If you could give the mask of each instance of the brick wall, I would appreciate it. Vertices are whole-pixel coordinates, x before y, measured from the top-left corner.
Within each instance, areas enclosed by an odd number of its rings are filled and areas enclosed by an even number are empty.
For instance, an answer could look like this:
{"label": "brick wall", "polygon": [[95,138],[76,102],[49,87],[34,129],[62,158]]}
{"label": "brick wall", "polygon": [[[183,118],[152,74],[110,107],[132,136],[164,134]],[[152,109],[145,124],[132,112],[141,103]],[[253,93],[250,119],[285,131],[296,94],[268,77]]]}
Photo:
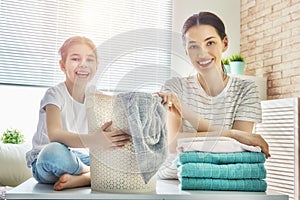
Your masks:
{"label": "brick wall", "polygon": [[240,45],[241,53],[245,58],[246,62],[246,74],[251,75],[262,76],[267,78],[267,91],[268,99],[274,99],[294,97],[300,97],[300,0],[241,0],[241,41]]}

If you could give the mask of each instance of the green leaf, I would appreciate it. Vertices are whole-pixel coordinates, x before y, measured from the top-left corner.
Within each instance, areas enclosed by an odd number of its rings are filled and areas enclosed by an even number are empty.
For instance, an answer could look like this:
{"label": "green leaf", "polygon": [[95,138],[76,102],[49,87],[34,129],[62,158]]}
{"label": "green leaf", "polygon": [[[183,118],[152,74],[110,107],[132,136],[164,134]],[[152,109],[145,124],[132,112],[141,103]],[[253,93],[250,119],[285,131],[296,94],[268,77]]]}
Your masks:
{"label": "green leaf", "polygon": [[1,141],[4,143],[20,144],[24,142],[24,135],[20,133],[21,132],[16,129],[8,129],[2,133]]}
{"label": "green leaf", "polygon": [[244,62],[244,59],[242,55],[240,54],[235,54],[233,55],[229,58],[231,62],[238,61]]}

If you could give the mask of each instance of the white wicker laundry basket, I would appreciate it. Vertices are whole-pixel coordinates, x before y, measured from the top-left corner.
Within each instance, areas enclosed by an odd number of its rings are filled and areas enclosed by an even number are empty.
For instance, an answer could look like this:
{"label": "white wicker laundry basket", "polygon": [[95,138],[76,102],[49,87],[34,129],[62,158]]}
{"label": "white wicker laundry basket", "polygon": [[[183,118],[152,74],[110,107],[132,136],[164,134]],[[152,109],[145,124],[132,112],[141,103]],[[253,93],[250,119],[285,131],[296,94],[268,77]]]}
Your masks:
{"label": "white wicker laundry basket", "polygon": [[[106,192],[129,193],[146,193],[155,191],[156,187],[156,176],[153,176],[149,182],[145,185],[143,178],[139,172],[136,157],[135,150],[132,142],[122,148],[108,150],[94,149],[90,149],[91,186],[92,190]],[[117,98],[98,93],[96,94],[87,94],[87,109],[89,132],[91,134],[95,133],[105,122],[112,120],[111,130],[115,130],[120,129],[125,131],[129,130],[127,118],[120,102]]]}

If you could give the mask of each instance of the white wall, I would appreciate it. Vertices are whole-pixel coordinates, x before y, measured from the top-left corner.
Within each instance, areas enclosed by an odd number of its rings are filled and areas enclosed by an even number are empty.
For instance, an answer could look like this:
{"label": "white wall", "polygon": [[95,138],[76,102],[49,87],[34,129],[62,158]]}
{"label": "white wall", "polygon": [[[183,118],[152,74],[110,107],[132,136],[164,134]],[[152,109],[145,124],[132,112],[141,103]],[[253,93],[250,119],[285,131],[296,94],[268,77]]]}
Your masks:
{"label": "white wall", "polygon": [[35,131],[37,126],[40,101],[44,94],[47,88],[30,87],[16,86],[4,85],[0,85],[0,91],[1,95],[0,102],[0,135],[2,136],[3,131],[11,128],[20,130],[24,134],[26,139],[31,139],[31,137]]}
{"label": "white wall", "polygon": [[[185,20],[190,16],[195,13],[199,13],[201,11],[209,11],[214,13],[219,16],[222,20],[225,26],[226,32],[229,38],[229,46],[228,50],[224,53],[223,57],[227,57],[231,55],[240,51],[240,0],[173,0],[174,7],[173,8],[173,36],[175,36],[172,42],[173,48],[172,64],[173,72],[172,76],[177,74],[181,76],[188,75],[195,72],[192,67],[189,63],[188,59],[185,55],[184,50],[181,44],[181,38],[178,38],[180,34],[181,28]],[[176,40],[180,40],[179,42]]]}

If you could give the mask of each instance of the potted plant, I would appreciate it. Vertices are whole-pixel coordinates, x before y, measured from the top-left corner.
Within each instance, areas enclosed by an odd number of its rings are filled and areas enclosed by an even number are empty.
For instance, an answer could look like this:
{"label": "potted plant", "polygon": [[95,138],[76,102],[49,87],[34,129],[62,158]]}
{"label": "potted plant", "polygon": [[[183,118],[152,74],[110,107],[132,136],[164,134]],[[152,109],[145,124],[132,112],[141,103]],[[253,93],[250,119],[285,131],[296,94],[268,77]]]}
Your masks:
{"label": "potted plant", "polygon": [[20,144],[22,144],[24,141],[24,136],[21,132],[16,129],[7,129],[7,130],[3,132],[3,134],[1,138],[1,140],[3,143]]}
{"label": "potted plant", "polygon": [[230,63],[229,58],[224,58],[223,57],[222,62],[225,68],[225,73],[228,73],[226,74],[231,73],[230,67]]}
{"label": "potted plant", "polygon": [[244,60],[243,56],[240,54],[235,54],[231,56],[229,60],[230,60],[230,65],[231,73],[234,74],[240,74],[240,75],[244,74],[245,63]]}

